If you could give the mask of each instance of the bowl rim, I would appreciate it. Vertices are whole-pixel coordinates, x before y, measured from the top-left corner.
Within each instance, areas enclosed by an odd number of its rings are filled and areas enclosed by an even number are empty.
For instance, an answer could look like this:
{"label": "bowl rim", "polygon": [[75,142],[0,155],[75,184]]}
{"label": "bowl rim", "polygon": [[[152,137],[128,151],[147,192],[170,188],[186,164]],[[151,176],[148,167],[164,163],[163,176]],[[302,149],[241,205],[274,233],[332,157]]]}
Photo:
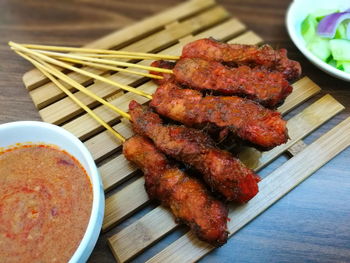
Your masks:
{"label": "bowl rim", "polygon": [[295,20],[295,15],[298,10],[304,1],[295,0],[291,2],[288,8],[286,17],[285,22],[287,29],[289,35],[293,42],[306,58],[308,59],[315,65],[324,71],[335,77],[339,78],[346,81],[350,81],[350,74],[333,67],[320,59],[308,50],[305,45],[302,38],[298,36],[298,32],[294,25],[296,21]]}
{"label": "bowl rim", "polygon": [[[101,230],[104,213],[105,202],[104,193],[102,182],[98,169],[91,154],[83,143],[74,135],[61,127],[49,123],[38,121],[17,121],[1,124],[0,125],[0,130],[6,129],[27,128],[33,127],[46,130],[49,132],[53,132],[60,136],[64,137],[80,151],[88,166],[81,164],[85,169],[87,171],[91,171],[90,178],[92,187],[93,197],[92,207],[90,217],[83,238],[82,238],[78,247],[72,256],[69,261],[70,263],[81,262],[85,262],[90,256],[99,236]],[[45,143],[45,138],[35,141],[31,141],[30,144],[41,143]],[[46,145],[55,145],[60,149],[64,148],[59,145],[59,141],[57,144],[51,142]],[[29,143],[18,141],[24,145]],[[65,150],[71,154],[69,150],[63,149]]]}

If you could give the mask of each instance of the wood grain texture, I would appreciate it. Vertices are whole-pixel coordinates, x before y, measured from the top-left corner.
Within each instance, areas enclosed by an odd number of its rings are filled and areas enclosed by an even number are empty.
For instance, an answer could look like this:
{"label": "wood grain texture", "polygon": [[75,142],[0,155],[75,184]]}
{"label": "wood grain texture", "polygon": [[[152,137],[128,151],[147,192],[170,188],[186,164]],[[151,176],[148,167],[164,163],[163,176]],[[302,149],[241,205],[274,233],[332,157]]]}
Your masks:
{"label": "wood grain texture", "polygon": [[[337,157],[247,226],[233,236],[226,246],[215,250],[204,258],[202,262],[348,262],[350,258],[350,232],[348,220],[350,213],[350,198],[349,194],[350,174],[348,163],[350,158],[349,148]],[[111,32],[180,3],[180,0],[137,0],[125,2],[120,0],[100,1],[95,0],[55,1],[30,0],[26,1],[11,0],[0,1],[0,56],[2,63],[0,67],[0,123],[24,119],[41,120],[27,92],[23,86],[21,75],[32,67],[14,54],[6,47],[7,40],[48,44],[81,46]],[[287,47],[290,57],[302,63],[304,73],[322,87],[323,91],[319,96],[329,93],[347,107],[345,110],[313,133],[305,142],[310,142],[350,115],[350,92],[349,83],[337,80],[323,73],[310,64],[293,45],[286,32],[284,24],[284,14],[290,1],[256,0],[218,0],[223,6],[274,47]],[[91,262],[115,262],[114,258],[107,246],[106,240],[117,231],[136,220],[137,218],[124,221],[120,227],[101,236],[90,259]],[[145,253],[136,258],[134,262],[143,262],[182,233],[177,231],[169,237],[152,248],[150,253]],[[261,175],[268,174],[286,160],[280,157],[271,165],[263,169]],[[290,113],[287,118],[295,115],[296,110]],[[302,106],[306,107],[311,101]]]}

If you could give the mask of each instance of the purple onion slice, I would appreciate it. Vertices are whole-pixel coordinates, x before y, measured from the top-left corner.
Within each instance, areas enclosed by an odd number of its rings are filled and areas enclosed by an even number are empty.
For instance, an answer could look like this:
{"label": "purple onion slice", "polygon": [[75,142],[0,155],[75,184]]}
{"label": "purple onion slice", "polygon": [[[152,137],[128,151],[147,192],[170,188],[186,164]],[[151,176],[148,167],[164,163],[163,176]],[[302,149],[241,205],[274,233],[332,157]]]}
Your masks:
{"label": "purple onion slice", "polygon": [[[347,19],[350,19],[350,13],[349,8],[347,11],[338,13],[334,13],[326,16],[320,21],[317,28],[317,32],[319,36],[327,38],[334,38],[336,31],[336,30],[340,23]],[[348,23],[347,28],[347,39],[350,39],[350,27]]]}

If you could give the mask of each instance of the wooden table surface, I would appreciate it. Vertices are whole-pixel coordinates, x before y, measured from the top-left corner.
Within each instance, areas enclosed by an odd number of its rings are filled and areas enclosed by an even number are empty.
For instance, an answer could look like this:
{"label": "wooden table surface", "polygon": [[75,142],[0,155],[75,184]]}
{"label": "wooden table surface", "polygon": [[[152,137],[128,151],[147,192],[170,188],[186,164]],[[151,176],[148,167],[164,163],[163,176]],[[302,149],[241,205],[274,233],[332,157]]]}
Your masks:
{"label": "wooden table surface", "polygon": [[[282,199],[232,237],[226,245],[214,251],[201,260],[205,262],[350,262],[350,149],[347,149]],[[80,46],[120,28],[182,2],[178,0],[135,0],[131,1],[115,0],[64,0],[60,1],[30,0],[0,0],[0,123],[22,120],[41,120],[21,80],[22,74],[33,67],[9,50],[7,44],[9,40],[31,43]],[[284,22],[286,9],[291,0],[218,0],[223,6],[274,47],[284,47],[288,49],[290,57],[301,62],[304,73],[323,88],[319,96],[329,93],[345,106],[345,110],[304,140],[309,143],[350,115],[350,84],[336,79],[325,74],[309,63],[295,47],[287,34]],[[90,258],[90,262],[115,262],[105,240],[114,233],[108,232],[101,236]],[[181,233],[175,232],[168,238],[154,246],[147,252],[135,259],[135,262],[143,262],[153,253],[159,250]],[[263,170],[261,174],[267,174],[286,160],[285,156],[280,158]],[[293,116],[296,112],[291,112],[287,117]],[[127,220],[124,225],[132,223]]]}

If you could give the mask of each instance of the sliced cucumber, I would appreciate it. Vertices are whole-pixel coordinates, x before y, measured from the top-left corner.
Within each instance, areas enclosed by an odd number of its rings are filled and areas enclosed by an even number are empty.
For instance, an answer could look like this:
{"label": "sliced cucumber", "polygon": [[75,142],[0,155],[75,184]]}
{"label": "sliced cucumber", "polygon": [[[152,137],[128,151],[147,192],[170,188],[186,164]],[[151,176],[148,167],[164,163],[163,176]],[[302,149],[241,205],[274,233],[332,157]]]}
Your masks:
{"label": "sliced cucumber", "polygon": [[330,40],[319,37],[314,37],[314,39],[307,44],[307,48],[315,55],[319,58],[324,61],[327,61],[331,55],[331,53],[329,45],[329,41]]}
{"label": "sliced cucumber", "polygon": [[334,59],[337,60],[346,61],[350,61],[350,40],[338,39],[334,39],[329,41],[329,45]]}
{"label": "sliced cucumber", "polygon": [[327,62],[328,64],[336,68],[338,68],[337,65],[338,62],[331,57],[330,58]]}
{"label": "sliced cucumber", "polygon": [[350,41],[347,37],[347,25],[347,21],[343,21],[337,28],[334,38],[332,39],[320,37],[317,32],[317,27],[320,20],[326,16],[340,11],[333,9],[322,9],[310,14],[302,21],[301,26],[301,34],[304,39],[306,44],[306,48],[316,56],[330,65],[336,68],[345,72],[350,73]]}
{"label": "sliced cucumber", "polygon": [[350,61],[337,61],[337,68],[344,71],[348,73],[350,73]]}
{"label": "sliced cucumber", "polygon": [[336,68],[343,70],[343,65],[342,65],[344,61],[338,61],[340,60],[336,61]]}
{"label": "sliced cucumber", "polygon": [[347,39],[347,29],[344,23],[341,23],[337,28],[334,39]]}
{"label": "sliced cucumber", "polygon": [[315,18],[317,21],[318,22],[324,18],[326,16],[333,13],[339,12],[339,10],[335,9],[319,9],[312,13],[312,14]]}
{"label": "sliced cucumber", "polygon": [[348,62],[343,62],[342,66],[343,64],[343,67],[344,71],[348,73],[350,73],[350,61],[346,61]]}
{"label": "sliced cucumber", "polygon": [[306,43],[310,42],[316,35],[316,32],[317,22],[314,16],[310,15],[308,15],[303,21],[301,25],[301,33]]}

